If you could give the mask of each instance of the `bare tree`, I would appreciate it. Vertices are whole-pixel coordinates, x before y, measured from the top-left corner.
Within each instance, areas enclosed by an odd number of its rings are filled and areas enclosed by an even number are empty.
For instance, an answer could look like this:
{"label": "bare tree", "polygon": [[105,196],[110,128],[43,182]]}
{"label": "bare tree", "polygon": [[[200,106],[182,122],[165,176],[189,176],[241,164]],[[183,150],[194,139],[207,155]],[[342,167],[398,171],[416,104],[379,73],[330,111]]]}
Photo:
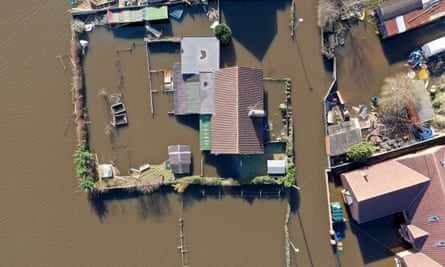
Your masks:
{"label": "bare tree", "polygon": [[339,21],[341,14],[341,6],[337,0],[319,0],[318,7],[318,21],[317,23],[320,28],[327,28],[332,27],[335,23]]}
{"label": "bare tree", "polygon": [[422,99],[424,92],[415,89],[415,80],[409,77],[404,73],[399,73],[393,76],[385,78],[384,83],[381,89],[380,97],[379,102],[379,110],[386,114],[398,115],[402,110],[407,108],[410,103],[418,103]]}

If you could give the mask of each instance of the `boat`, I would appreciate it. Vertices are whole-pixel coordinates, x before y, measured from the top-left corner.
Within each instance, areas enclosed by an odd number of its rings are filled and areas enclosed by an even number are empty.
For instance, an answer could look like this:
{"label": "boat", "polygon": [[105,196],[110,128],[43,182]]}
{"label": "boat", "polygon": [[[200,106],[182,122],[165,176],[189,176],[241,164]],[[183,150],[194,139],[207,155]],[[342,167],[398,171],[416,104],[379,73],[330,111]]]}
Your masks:
{"label": "boat", "polygon": [[169,16],[179,21],[182,17],[184,12],[183,6],[181,5],[177,5],[179,6],[176,6],[169,8]]}
{"label": "boat", "polygon": [[172,90],[173,81],[172,80],[172,70],[164,70],[164,81],[163,86],[164,90],[168,91]]}
{"label": "boat", "polygon": [[117,114],[121,113],[126,112],[126,108],[124,103],[120,102],[118,103],[112,104],[111,107],[111,113],[113,114]]}
{"label": "boat", "polygon": [[117,127],[124,126],[128,124],[128,120],[127,115],[126,113],[121,113],[119,114],[114,114],[113,117],[112,125],[115,127]]}
{"label": "boat", "polygon": [[148,25],[145,25],[146,30],[150,33],[157,38],[160,38],[162,36],[162,32],[156,29],[150,25],[146,24]]}

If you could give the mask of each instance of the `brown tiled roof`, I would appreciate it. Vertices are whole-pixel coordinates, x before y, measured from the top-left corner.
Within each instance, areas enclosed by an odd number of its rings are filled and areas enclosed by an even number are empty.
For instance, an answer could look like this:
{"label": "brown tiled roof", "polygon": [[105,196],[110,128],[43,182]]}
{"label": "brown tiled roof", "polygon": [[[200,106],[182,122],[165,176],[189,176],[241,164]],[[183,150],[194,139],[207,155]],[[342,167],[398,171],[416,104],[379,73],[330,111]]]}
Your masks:
{"label": "brown tiled roof", "polygon": [[264,105],[263,100],[264,96],[263,81],[263,73],[261,69],[250,68],[246,67],[232,67],[220,69],[215,71],[215,113],[212,117],[211,122],[211,133],[212,143],[211,152],[214,154],[260,154],[264,153],[262,128],[263,118],[258,118],[248,117],[249,108],[264,109]]}
{"label": "brown tiled roof", "polygon": [[439,264],[423,253],[413,253],[402,257],[402,259],[405,264],[405,266],[410,267],[443,267],[443,265]]}
{"label": "brown tiled roof", "polygon": [[[431,181],[423,196],[413,203],[407,210],[407,214],[411,224],[429,233],[429,234],[422,246],[417,249],[436,261],[445,266],[445,247],[436,246],[436,242],[441,241],[445,241],[445,156],[445,146],[441,146],[425,151],[421,155],[410,156],[397,160],[401,163],[426,176],[430,177]],[[430,216],[436,216],[437,221]]]}
{"label": "brown tiled roof", "polygon": [[387,216],[405,210],[416,196],[422,193],[429,182],[429,178],[395,161],[392,160],[370,166],[365,169],[357,170],[345,173],[341,175],[342,185],[353,195],[354,204],[350,206],[351,215],[357,222],[361,223]]}

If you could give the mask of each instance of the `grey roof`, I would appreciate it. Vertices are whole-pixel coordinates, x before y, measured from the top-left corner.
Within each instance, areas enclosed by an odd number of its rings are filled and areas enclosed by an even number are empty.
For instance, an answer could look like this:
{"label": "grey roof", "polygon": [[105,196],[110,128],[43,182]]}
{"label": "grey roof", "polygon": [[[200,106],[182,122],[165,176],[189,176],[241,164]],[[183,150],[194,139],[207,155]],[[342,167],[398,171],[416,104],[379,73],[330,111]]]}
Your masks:
{"label": "grey roof", "polygon": [[215,92],[214,81],[214,72],[201,72],[199,75],[200,84],[199,88],[200,92],[200,114],[213,114],[214,112],[215,95],[214,90]]}
{"label": "grey roof", "polygon": [[181,70],[181,66],[178,62],[173,65],[173,79],[174,101],[174,107],[175,115],[199,114],[200,104],[200,92],[199,75],[182,75]]}
{"label": "grey roof", "polygon": [[191,157],[191,150],[190,146],[184,145],[172,145],[174,146],[169,146],[168,149],[169,160],[172,170],[174,174],[185,174],[190,173]]}
{"label": "grey roof", "polygon": [[101,164],[100,166],[99,164],[100,176],[103,178],[112,178],[113,176],[113,166],[110,164]]}
{"label": "grey roof", "polygon": [[282,159],[284,160],[267,160],[267,173],[273,175],[282,175],[286,174],[287,166],[287,159]]}
{"label": "grey roof", "polygon": [[197,74],[200,72],[208,72],[213,71],[219,68],[219,40],[214,36],[183,36],[181,42],[181,69],[183,74]]}
{"label": "grey roof", "polygon": [[362,135],[359,123],[357,119],[353,119],[353,120],[339,124],[333,125],[328,126],[328,136],[326,136],[326,149],[327,155],[332,156],[340,155],[346,153],[351,146],[361,143],[362,139]]}

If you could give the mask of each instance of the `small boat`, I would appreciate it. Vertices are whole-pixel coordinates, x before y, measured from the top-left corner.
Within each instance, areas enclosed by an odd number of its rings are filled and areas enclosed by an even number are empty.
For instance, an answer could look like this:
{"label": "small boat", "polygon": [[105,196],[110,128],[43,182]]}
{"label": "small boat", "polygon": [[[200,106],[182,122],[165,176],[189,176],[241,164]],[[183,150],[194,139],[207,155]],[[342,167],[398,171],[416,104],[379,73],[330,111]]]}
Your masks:
{"label": "small boat", "polygon": [[87,32],[91,32],[94,28],[94,24],[85,24],[84,30]]}
{"label": "small boat", "polygon": [[139,167],[139,172],[143,172],[151,168],[150,164],[145,164]]}
{"label": "small boat", "polygon": [[172,88],[172,70],[164,70],[164,90],[171,90]]}
{"label": "small boat", "polygon": [[157,38],[160,38],[162,36],[162,32],[147,24],[148,25],[145,25],[146,30],[150,33]]}
{"label": "small boat", "polygon": [[112,114],[117,114],[121,113],[126,112],[126,108],[124,103],[120,102],[119,103],[113,104],[111,106],[111,110]]}
{"label": "small boat", "polygon": [[113,117],[112,125],[115,127],[123,126],[128,124],[128,120],[127,115],[126,113],[122,113],[118,114],[114,114]]}
{"label": "small boat", "polygon": [[184,12],[183,7],[184,6],[179,5],[174,7],[169,8],[169,16],[179,21],[182,17]]}

